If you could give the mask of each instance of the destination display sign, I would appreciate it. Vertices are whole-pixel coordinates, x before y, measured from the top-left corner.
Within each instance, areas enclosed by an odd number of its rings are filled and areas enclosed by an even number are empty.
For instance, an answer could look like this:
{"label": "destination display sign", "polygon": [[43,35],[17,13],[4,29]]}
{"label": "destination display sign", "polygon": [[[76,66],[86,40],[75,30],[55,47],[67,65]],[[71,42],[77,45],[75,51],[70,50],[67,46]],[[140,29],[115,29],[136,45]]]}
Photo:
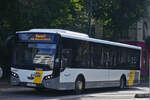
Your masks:
{"label": "destination display sign", "polygon": [[45,34],[35,34],[35,35],[29,38],[29,40],[43,40],[50,41],[51,39],[51,37]]}
{"label": "destination display sign", "polygon": [[47,34],[41,33],[43,34],[39,33],[20,33],[19,32],[18,37],[20,41],[33,42],[53,42],[55,41],[54,37],[55,39],[55,35],[53,34]]}

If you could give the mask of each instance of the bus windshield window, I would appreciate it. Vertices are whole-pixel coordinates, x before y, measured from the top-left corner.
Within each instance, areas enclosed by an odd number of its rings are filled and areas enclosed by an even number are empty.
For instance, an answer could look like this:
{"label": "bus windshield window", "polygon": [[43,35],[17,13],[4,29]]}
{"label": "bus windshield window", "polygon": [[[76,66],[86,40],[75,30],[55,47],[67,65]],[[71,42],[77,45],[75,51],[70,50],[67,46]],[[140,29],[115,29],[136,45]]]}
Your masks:
{"label": "bus windshield window", "polygon": [[54,63],[54,58],[56,51],[56,44],[46,44],[42,43],[44,44],[34,43],[18,43],[16,47],[16,63],[17,65],[28,64],[37,64],[46,65],[50,66],[51,69],[53,69]]}

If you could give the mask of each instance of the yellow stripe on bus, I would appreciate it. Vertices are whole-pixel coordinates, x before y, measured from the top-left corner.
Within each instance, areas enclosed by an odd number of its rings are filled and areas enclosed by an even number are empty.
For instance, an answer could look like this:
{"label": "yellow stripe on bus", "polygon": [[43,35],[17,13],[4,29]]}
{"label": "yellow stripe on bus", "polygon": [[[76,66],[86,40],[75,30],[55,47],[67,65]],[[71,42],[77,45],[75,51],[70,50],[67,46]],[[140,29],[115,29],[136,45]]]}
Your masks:
{"label": "yellow stripe on bus", "polygon": [[36,71],[35,78],[34,77],[34,82],[32,83],[40,84],[42,81],[43,71]]}
{"label": "yellow stripe on bus", "polygon": [[135,71],[134,70],[130,70],[129,78],[128,85],[131,86],[133,85],[134,77],[134,73]]}

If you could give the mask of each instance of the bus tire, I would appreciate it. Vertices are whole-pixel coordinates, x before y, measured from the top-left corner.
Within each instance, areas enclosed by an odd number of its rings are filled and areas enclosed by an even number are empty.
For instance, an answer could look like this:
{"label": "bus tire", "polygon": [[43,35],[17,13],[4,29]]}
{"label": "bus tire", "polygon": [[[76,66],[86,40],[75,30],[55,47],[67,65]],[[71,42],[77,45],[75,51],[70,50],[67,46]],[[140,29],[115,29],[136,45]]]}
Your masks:
{"label": "bus tire", "polygon": [[3,73],[3,69],[0,65],[0,80],[3,76],[4,72]]}
{"label": "bus tire", "polygon": [[75,94],[81,94],[84,90],[85,86],[85,82],[83,77],[80,76],[76,79],[75,84]]}
{"label": "bus tire", "polygon": [[126,86],[126,80],[125,76],[122,76],[120,80],[120,89],[124,89]]}

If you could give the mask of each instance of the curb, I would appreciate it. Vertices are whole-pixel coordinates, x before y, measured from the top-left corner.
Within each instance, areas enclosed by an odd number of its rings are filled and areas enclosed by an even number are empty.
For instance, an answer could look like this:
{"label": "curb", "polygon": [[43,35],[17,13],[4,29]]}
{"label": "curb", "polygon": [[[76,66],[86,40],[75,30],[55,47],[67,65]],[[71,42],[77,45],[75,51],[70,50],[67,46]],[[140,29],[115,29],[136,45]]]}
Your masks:
{"label": "curb", "polygon": [[142,83],[136,86],[145,87],[149,87],[149,83]]}
{"label": "curb", "polygon": [[135,98],[150,98],[150,94],[146,93],[148,94],[135,94]]}

